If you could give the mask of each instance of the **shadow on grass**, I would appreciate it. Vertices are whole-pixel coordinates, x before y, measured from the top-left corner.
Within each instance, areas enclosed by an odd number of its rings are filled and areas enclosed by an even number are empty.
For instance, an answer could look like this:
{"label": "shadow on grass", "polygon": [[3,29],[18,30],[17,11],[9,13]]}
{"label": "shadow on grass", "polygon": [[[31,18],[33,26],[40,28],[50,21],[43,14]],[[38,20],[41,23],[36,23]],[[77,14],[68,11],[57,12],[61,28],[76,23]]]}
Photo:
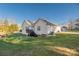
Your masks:
{"label": "shadow on grass", "polygon": [[79,56],[79,52],[73,49],[68,48],[64,47],[54,46],[47,46],[48,50],[56,52],[63,55],[70,56]]}
{"label": "shadow on grass", "polygon": [[22,45],[23,44],[15,44],[7,42],[5,42],[0,40],[0,56],[78,56],[79,54],[76,50],[63,47],[55,46],[47,46],[41,45],[36,43],[36,44],[31,43],[27,43]]}
{"label": "shadow on grass", "polygon": [[[75,55],[79,55],[79,52],[73,49],[71,49],[67,47],[66,46],[69,46],[70,47],[71,45],[69,45],[75,43],[74,48],[77,44],[76,44],[77,42],[76,41],[78,41],[78,40],[74,40],[76,38],[78,39],[79,38],[79,36],[78,37],[77,36],[75,37],[73,34],[72,36],[69,36],[68,35],[66,36],[66,35],[59,35],[55,37],[36,37],[35,39],[34,37],[27,37],[28,36],[22,35],[22,34],[13,34],[8,36],[2,40],[0,40],[0,55],[2,55],[2,56],[64,56],[65,55],[65,56],[75,56]],[[65,44],[63,48],[61,44]],[[72,36],[74,36],[74,39],[73,38]],[[60,43],[60,46],[59,46]],[[67,44],[69,44],[67,45]],[[65,38],[65,39],[64,39]],[[69,38],[69,39],[68,38]],[[70,43],[71,42],[71,43]],[[66,46],[65,45],[66,45]],[[77,47],[78,47],[78,46]]]}

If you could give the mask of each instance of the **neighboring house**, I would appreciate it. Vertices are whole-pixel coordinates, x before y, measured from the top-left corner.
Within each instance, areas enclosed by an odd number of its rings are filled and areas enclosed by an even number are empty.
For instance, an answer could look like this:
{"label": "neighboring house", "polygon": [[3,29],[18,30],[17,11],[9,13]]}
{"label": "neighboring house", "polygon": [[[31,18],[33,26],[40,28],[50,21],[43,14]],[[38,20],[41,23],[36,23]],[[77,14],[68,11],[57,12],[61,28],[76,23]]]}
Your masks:
{"label": "neighboring house", "polygon": [[67,30],[67,26],[63,25],[61,28],[62,33],[63,32],[66,32]]}
{"label": "neighboring house", "polygon": [[79,29],[79,20],[77,20],[73,23],[75,24],[74,27],[75,28]]}
{"label": "neighboring house", "polygon": [[66,25],[68,26],[66,26],[68,30],[77,29],[79,29],[79,20],[73,20],[75,21],[71,21]]}
{"label": "neighboring house", "polygon": [[31,28],[35,33],[39,35],[44,34],[49,34],[50,32],[54,32],[54,31],[56,27],[56,25],[52,23],[51,23],[48,21],[41,18],[38,19],[38,20],[33,23],[30,21],[24,21],[22,25],[22,33],[24,34],[28,34],[26,31],[26,29]]}

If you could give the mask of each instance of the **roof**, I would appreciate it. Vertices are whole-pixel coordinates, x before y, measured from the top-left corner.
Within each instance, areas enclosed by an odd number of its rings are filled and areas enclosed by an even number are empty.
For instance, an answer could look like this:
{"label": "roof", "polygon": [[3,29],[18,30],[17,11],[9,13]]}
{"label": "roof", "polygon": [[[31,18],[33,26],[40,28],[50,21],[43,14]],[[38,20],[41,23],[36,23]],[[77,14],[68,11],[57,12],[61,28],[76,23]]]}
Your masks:
{"label": "roof", "polygon": [[29,20],[26,21],[25,19],[22,24],[22,27],[24,23],[29,25],[29,24],[33,25],[33,23]]}
{"label": "roof", "polygon": [[74,24],[78,26],[79,26],[79,23]]}
{"label": "roof", "polygon": [[24,23],[29,25],[29,22],[32,26],[36,26],[35,25],[39,20],[41,20],[47,23],[47,25],[51,25],[56,26],[56,25],[50,22],[43,18],[39,18],[39,19],[34,22],[33,22],[29,20],[26,21],[25,19],[22,25],[22,27]]}
{"label": "roof", "polygon": [[32,26],[33,22],[29,20],[28,20],[26,21],[29,22]]}
{"label": "roof", "polygon": [[56,26],[56,25],[48,21],[43,18],[39,18],[34,24],[34,25],[40,20],[41,20],[47,23],[47,25],[51,25]]}

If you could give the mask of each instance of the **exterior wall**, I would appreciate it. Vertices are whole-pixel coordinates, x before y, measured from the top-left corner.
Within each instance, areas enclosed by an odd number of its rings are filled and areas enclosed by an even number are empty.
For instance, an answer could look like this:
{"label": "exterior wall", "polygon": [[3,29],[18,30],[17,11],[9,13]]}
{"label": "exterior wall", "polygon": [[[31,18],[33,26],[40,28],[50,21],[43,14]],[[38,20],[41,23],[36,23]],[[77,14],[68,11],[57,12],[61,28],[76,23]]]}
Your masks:
{"label": "exterior wall", "polygon": [[[74,29],[77,28],[79,29],[79,23],[79,22],[75,22],[74,25]],[[78,25],[76,25],[77,23]]]}
{"label": "exterior wall", "polygon": [[26,31],[26,27],[29,26],[25,23],[23,23],[22,28],[22,34],[26,34],[27,35]]}
{"label": "exterior wall", "polygon": [[51,32],[49,31],[53,32],[54,32],[54,31],[56,27],[57,26],[49,25],[48,26],[48,30],[46,31]]}
{"label": "exterior wall", "polygon": [[61,32],[61,26],[57,26],[54,32],[54,33]]}
{"label": "exterior wall", "polygon": [[[34,32],[39,35],[43,34],[47,34],[47,27],[46,22],[45,22],[41,20],[40,20],[35,24],[34,28]],[[37,30],[37,27],[40,26],[40,30]]]}
{"label": "exterior wall", "polygon": [[56,26],[51,25],[47,25],[49,26],[48,29],[51,29],[53,32],[55,30]]}
{"label": "exterior wall", "polygon": [[76,26],[74,27],[79,29],[79,26]]}

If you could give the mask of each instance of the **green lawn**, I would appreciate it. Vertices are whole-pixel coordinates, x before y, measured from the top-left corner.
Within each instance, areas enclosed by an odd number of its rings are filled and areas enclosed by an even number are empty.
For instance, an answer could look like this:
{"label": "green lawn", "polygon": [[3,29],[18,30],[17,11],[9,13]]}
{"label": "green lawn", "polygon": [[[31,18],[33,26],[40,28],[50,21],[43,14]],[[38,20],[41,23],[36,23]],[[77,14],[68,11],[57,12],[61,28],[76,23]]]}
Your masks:
{"label": "green lawn", "polygon": [[79,35],[77,34],[78,35],[74,34],[73,35],[71,34],[58,34],[55,36],[46,37],[42,36],[36,37],[30,37],[20,34],[11,34],[13,35],[8,35],[7,37],[0,39],[0,55],[2,55],[7,56],[5,55],[12,56],[59,56],[68,55],[69,57],[69,55],[73,56],[77,55],[78,57],[79,53]]}

